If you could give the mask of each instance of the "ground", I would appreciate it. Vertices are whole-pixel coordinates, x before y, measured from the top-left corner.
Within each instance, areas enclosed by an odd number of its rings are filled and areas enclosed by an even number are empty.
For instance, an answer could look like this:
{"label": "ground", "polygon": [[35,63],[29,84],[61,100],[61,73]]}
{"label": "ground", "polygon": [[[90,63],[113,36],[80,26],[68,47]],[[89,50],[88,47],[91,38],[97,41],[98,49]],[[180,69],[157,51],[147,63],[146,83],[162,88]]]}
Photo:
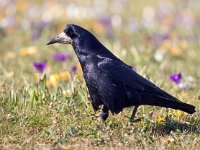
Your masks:
{"label": "ground", "polygon": [[[83,2],[77,1],[29,1],[21,0],[14,2],[6,1],[0,5],[0,38],[1,42],[0,53],[0,149],[124,149],[191,149],[198,149],[200,142],[200,65],[200,17],[199,6],[196,0],[173,1],[167,0],[148,1],[143,0],[129,1],[91,1],[87,0]],[[140,106],[136,118],[142,118],[140,122],[130,123],[129,119],[133,108],[127,108],[117,115],[110,115],[106,122],[102,122],[99,118],[99,111],[95,113],[89,100],[89,95],[82,74],[81,68],[71,46],[61,45],[49,46],[45,45],[49,39],[61,32],[67,23],[76,23],[88,29],[109,49],[118,57],[131,66],[137,72],[180,100],[196,106],[196,112],[190,115],[180,111],[158,107]]]}

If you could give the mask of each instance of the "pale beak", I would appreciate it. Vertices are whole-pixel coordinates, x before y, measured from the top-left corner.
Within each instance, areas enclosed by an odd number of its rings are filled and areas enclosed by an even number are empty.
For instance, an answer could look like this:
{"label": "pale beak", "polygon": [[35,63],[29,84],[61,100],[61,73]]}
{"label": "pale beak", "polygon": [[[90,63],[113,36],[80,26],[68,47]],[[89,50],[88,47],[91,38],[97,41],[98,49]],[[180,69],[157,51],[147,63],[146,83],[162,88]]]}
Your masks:
{"label": "pale beak", "polygon": [[63,32],[61,33],[54,38],[53,38],[49,41],[48,41],[47,45],[54,44],[55,43],[68,44],[72,44],[72,39]]}

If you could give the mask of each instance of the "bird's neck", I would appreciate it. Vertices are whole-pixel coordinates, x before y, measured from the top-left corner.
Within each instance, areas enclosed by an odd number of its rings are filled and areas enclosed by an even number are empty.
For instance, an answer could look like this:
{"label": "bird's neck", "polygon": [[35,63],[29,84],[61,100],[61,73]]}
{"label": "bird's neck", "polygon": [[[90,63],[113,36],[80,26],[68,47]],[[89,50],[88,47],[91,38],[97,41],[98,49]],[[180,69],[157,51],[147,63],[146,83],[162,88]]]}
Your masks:
{"label": "bird's neck", "polygon": [[84,40],[87,38],[83,38],[83,40],[74,40],[72,44],[74,50],[83,69],[84,69],[84,65],[85,66],[88,64],[93,64],[97,63],[97,55],[103,55],[109,58],[115,58],[115,56],[106,48],[94,37],[92,38],[89,39],[91,40]]}
{"label": "bird's neck", "polygon": [[90,52],[86,50],[86,49],[83,44],[80,44],[79,40],[78,42],[74,42],[72,45],[75,52],[78,58],[80,63],[83,64],[81,63],[85,63],[86,60],[85,59],[89,54],[90,56]]}

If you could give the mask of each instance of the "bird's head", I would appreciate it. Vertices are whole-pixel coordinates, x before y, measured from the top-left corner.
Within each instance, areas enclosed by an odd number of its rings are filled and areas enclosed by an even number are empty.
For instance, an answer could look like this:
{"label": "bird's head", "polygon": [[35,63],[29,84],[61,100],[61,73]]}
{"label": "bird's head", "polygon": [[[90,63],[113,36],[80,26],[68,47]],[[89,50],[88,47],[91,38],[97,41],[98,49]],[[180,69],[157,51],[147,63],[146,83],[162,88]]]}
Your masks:
{"label": "bird's head", "polygon": [[48,45],[56,43],[67,44],[71,44],[76,52],[78,54],[82,53],[86,54],[103,53],[107,52],[107,49],[98,41],[94,35],[85,29],[77,25],[71,24],[70,24],[66,26],[63,32],[58,35],[50,40],[47,44]]}
{"label": "bird's head", "polygon": [[85,30],[79,26],[72,24],[70,24],[66,26],[63,32],[59,34],[55,37],[53,38],[49,41],[48,41],[47,45],[58,43],[65,44],[72,44],[73,42],[74,41],[79,38],[81,37],[82,30]]}

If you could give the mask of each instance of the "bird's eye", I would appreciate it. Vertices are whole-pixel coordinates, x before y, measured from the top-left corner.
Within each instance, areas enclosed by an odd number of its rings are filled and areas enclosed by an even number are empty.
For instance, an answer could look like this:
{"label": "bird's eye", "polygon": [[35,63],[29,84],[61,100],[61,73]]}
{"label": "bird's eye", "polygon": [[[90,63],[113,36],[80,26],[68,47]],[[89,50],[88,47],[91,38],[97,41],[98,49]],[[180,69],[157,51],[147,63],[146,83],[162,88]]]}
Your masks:
{"label": "bird's eye", "polygon": [[72,27],[68,26],[67,26],[64,31],[69,37],[74,38],[78,35],[76,34]]}

